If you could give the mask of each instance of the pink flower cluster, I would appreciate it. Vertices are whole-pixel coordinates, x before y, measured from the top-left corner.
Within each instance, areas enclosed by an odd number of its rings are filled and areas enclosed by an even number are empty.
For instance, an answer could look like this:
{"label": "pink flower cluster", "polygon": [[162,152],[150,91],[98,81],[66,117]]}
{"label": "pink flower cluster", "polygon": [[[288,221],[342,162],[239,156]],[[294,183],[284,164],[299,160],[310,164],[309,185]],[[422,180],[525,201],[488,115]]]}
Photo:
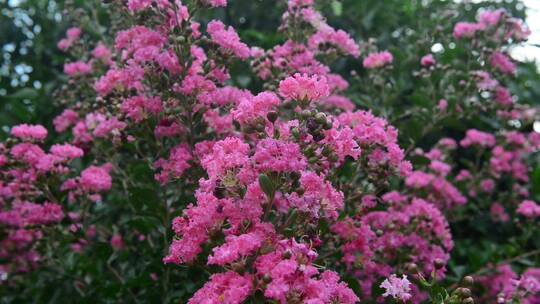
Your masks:
{"label": "pink flower cluster", "polygon": [[487,290],[486,296],[481,300],[488,301],[497,301],[497,303],[507,303],[513,301],[518,301],[521,303],[532,304],[540,302],[540,268],[530,268],[519,276],[508,264],[498,266],[493,273],[480,277],[480,282]]}
{"label": "pink flower cluster", "polygon": [[[481,32],[491,36],[495,39],[499,39],[499,37],[503,37],[504,40],[511,38],[521,41],[526,39],[530,34],[530,30],[522,24],[522,23],[519,19],[511,18],[507,12],[502,9],[499,9],[494,11],[484,11],[477,18],[478,22],[474,23],[466,22],[459,22],[455,25],[453,34],[455,39],[469,38],[473,38],[477,33]],[[506,22],[510,26],[504,26]]]}
{"label": "pink flower cluster", "polygon": [[[5,144],[0,144],[0,229],[4,237],[0,242],[0,257],[2,261],[0,268],[4,273],[22,273],[30,271],[37,267],[41,259],[37,244],[41,242],[44,236],[43,227],[49,226],[56,227],[63,221],[67,213],[58,194],[64,190],[52,182],[56,180],[62,180],[69,183],[68,175],[73,175],[74,171],[69,165],[72,161],[83,156],[83,150],[70,144],[55,144],[50,147],[49,152],[45,152],[40,145],[47,135],[47,131],[42,125],[23,125],[14,126],[11,131],[12,136],[11,141]],[[89,187],[96,186],[99,191],[110,189],[111,180],[109,175],[91,173],[94,169],[90,167],[81,173],[81,187]]]}
{"label": "pink flower cluster", "polygon": [[393,61],[393,55],[388,51],[381,51],[383,52],[372,53],[367,56],[363,61],[363,64],[364,68],[369,69],[374,69],[381,68],[387,65],[390,65]]}
{"label": "pink flower cluster", "polygon": [[229,51],[236,56],[241,59],[245,59],[250,56],[250,51],[246,44],[242,43],[238,35],[235,30],[231,27],[226,28],[224,24],[220,21],[212,20],[208,25],[207,30],[213,42],[220,46],[222,50],[226,50]]}
{"label": "pink flower cluster", "polygon": [[77,27],[73,27],[73,28],[68,29],[66,33],[66,38],[63,39],[58,42],[57,46],[60,50],[65,51],[69,49],[80,37],[82,33],[81,29]]}
{"label": "pink flower cluster", "polygon": [[[248,47],[233,28],[216,19],[208,22],[205,33],[181,1],[128,0],[125,4],[130,14],[145,22],[117,32],[112,52],[101,42],[93,51],[94,59],[65,65],[66,74],[93,79],[93,93],[88,99],[96,106],[89,108],[76,102],[53,120],[56,131],[72,133],[73,144],[54,145],[47,154],[34,143],[43,141],[47,134],[43,127],[23,125],[12,129],[12,135],[23,142],[5,149],[0,168],[14,160],[25,165],[30,173],[6,170],[15,179],[25,181],[0,192],[19,200],[1,205],[0,220],[18,228],[55,224],[63,219],[62,207],[41,197],[38,201],[16,197],[30,188],[42,173],[63,173],[61,191],[67,192],[68,201],[102,201],[101,194],[115,187],[110,173],[124,168],[113,162],[100,166],[94,165],[67,179],[67,163],[85,153],[128,153],[154,170],[154,177],[166,194],[182,191],[182,199],[193,197],[172,221],[174,236],[164,263],[189,264],[199,262],[213,271],[205,285],[192,296],[188,303],[243,303],[256,295],[277,303],[357,303],[360,299],[333,268],[359,281],[362,299],[372,299],[374,287],[384,288],[383,296],[419,304],[425,297],[405,276],[399,277],[408,263],[418,264],[420,274],[443,278],[446,267],[434,267],[435,260],[446,265],[454,243],[444,213],[484,194],[495,200],[489,202],[490,211],[500,219],[508,218],[509,205],[528,220],[538,217],[538,205],[528,198],[526,156],[539,147],[540,138],[513,131],[496,135],[471,128],[460,142],[443,138],[428,152],[418,151],[417,156],[427,158],[425,167],[413,169],[398,141],[398,131],[388,121],[367,111],[357,111],[353,102],[342,95],[350,84],[323,63],[340,53],[358,58],[361,50],[348,33],[329,26],[310,0],[290,0],[280,28],[286,36],[285,42],[269,50]],[[478,89],[509,110],[513,101],[510,93],[494,75],[515,73],[515,64],[500,51],[489,53],[492,70],[468,72],[476,94]],[[490,36],[504,20],[512,24],[511,37],[526,36],[524,28],[501,11],[481,13],[478,23],[458,23],[454,31],[455,38],[476,37],[479,32]],[[231,86],[230,61],[249,59],[254,72],[264,81],[263,92],[251,92]],[[488,168],[458,170],[451,156],[472,147],[489,163]],[[363,61],[365,69],[376,69],[391,65],[394,58],[389,51],[369,54]],[[510,177],[516,194],[506,201],[498,193],[498,186]],[[427,74],[439,67],[432,53],[419,61]],[[117,251],[127,249],[121,234],[114,232],[110,244]],[[203,0],[196,3],[208,7],[226,7],[227,0]],[[389,190],[392,177],[404,178],[400,192]],[[439,99],[439,115],[451,112],[446,99]],[[515,290],[535,288],[529,276]],[[313,35],[298,38],[296,26]],[[70,46],[81,34],[68,34]],[[26,245],[39,238],[39,233],[28,238]],[[340,251],[339,261],[329,257]],[[354,176],[345,180],[341,174]]]}
{"label": "pink flower cluster", "polygon": [[[400,256],[407,255],[411,262],[417,264],[424,275],[431,273],[434,269],[433,264],[435,260],[447,261],[453,244],[447,222],[440,211],[433,204],[421,199],[414,198],[410,199],[396,192],[389,192],[381,198],[387,206],[371,205],[365,205],[368,211],[365,216],[356,219],[348,218],[335,224],[331,229],[338,235],[341,241],[340,249],[343,253],[342,261],[359,280],[361,284],[363,297],[367,299],[371,298],[373,285],[388,277],[398,269],[407,266],[396,260]],[[407,294],[410,291],[402,290],[402,292],[394,294],[410,298]],[[417,291],[414,296],[417,302],[423,297]],[[444,268],[438,271],[439,276],[444,275]],[[386,207],[386,211],[377,211],[382,207]],[[408,225],[413,222],[415,223],[414,229]]]}
{"label": "pink flower cluster", "polygon": [[411,290],[410,286],[411,284],[405,274],[400,280],[395,274],[393,274],[382,282],[380,287],[385,289],[384,297],[390,296],[397,300],[401,300],[405,302],[411,298],[410,290]]}

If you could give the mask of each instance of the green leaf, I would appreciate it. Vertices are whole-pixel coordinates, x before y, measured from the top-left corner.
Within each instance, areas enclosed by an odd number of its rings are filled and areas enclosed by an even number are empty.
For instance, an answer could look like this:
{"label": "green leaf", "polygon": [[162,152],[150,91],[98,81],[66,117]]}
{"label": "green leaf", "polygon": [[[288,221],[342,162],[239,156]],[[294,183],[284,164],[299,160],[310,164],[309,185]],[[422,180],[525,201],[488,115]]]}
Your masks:
{"label": "green leaf", "polygon": [[269,198],[273,198],[274,196],[275,191],[273,182],[270,179],[266,174],[260,174],[259,177],[259,184],[262,190]]}
{"label": "green leaf", "polygon": [[28,88],[23,88],[8,96],[9,98],[20,99],[33,99],[38,97],[39,96],[38,92],[34,89]]}
{"label": "green leaf", "polygon": [[334,0],[331,5],[334,15],[338,16],[338,17],[342,15],[343,9],[342,3],[340,1],[336,0]]}

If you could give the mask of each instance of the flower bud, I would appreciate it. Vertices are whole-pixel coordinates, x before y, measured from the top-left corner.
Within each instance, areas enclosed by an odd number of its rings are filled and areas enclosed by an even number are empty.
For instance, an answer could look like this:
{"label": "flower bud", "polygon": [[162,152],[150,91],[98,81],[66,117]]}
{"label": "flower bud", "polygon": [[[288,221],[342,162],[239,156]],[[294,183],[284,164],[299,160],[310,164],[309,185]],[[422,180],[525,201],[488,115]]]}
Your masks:
{"label": "flower bud", "polygon": [[272,279],[269,274],[265,274],[262,279],[263,279],[263,282],[268,283],[269,283],[273,280]]}
{"label": "flower bud", "polygon": [[470,289],[466,288],[460,288],[459,291],[460,289],[460,294],[462,298],[470,298],[472,294]]}
{"label": "flower bud", "polygon": [[465,276],[462,281],[464,286],[469,287],[473,286],[474,282],[474,280],[472,276]]}
{"label": "flower bud", "polygon": [[315,115],[315,120],[316,118],[317,123],[322,124],[326,124],[326,117],[325,113],[321,112],[320,112]]}
{"label": "flower bud", "polygon": [[330,121],[326,121],[324,125],[323,124],[323,129],[328,130],[332,129],[333,126],[331,122]]}
{"label": "flower bud", "polygon": [[278,113],[275,111],[271,111],[267,114],[267,118],[270,122],[274,123],[277,119],[278,117]]}
{"label": "flower bud", "polygon": [[311,112],[310,111],[306,109],[307,110],[303,110],[301,113],[301,117],[305,119],[309,118],[311,116]]}
{"label": "flower bud", "polygon": [[441,259],[437,259],[439,258],[435,259],[434,264],[434,265],[436,269],[440,269],[444,267],[445,265],[444,261]]}
{"label": "flower bud", "polygon": [[299,129],[297,128],[292,128],[291,131],[292,136],[296,138],[300,137],[299,136]]}
{"label": "flower bud", "polygon": [[467,297],[469,298],[464,299],[462,303],[465,304],[474,304],[474,301],[472,297]]}
{"label": "flower bud", "polygon": [[408,263],[406,266],[407,271],[411,273],[418,273],[419,269],[418,270],[418,265],[414,263]]}

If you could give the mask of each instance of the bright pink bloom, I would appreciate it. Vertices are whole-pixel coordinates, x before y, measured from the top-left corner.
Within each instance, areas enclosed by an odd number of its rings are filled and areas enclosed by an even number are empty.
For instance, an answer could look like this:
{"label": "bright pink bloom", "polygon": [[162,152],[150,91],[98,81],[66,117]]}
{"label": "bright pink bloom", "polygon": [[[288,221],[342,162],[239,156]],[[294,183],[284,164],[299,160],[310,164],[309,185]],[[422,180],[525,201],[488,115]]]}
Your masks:
{"label": "bright pink bloom", "polygon": [[70,109],[65,109],[61,114],[54,118],[53,123],[57,132],[63,132],[72,125],[74,125],[78,120],[78,113]]}
{"label": "bright pink bloom", "polygon": [[359,47],[356,43],[350,36],[346,31],[340,30],[337,31],[331,28],[324,28],[321,29],[309,38],[308,44],[311,49],[319,50],[320,45],[326,45],[328,44],[333,45],[345,54],[352,56],[356,58],[359,57],[360,53]]}
{"label": "bright pink bloom", "polygon": [[279,92],[286,100],[306,100],[311,101],[330,96],[329,87],[326,78],[314,75],[309,77],[307,74],[300,74],[298,73],[281,81],[279,85]]}
{"label": "bright pink bloom", "polygon": [[207,25],[207,30],[213,42],[223,49],[231,52],[237,57],[241,59],[245,59],[249,57],[250,51],[248,47],[245,43],[241,42],[239,37],[235,30],[230,26],[227,29],[222,22],[217,20],[213,20]]}
{"label": "bright pink bloom", "polygon": [[373,53],[369,54],[363,61],[363,64],[364,68],[369,69],[374,69],[383,67],[392,63],[393,62],[393,58],[392,54],[388,51],[381,51],[383,52]]}
{"label": "bright pink bloom", "polygon": [[70,63],[64,65],[64,73],[70,76],[79,76],[88,74],[92,71],[92,67],[90,64],[80,61],[76,62]]}
{"label": "bright pink bloom", "polygon": [[438,108],[440,112],[445,112],[448,106],[448,103],[446,99],[440,99],[438,104]]}
{"label": "bright pink bloom", "polygon": [[201,164],[208,174],[211,179],[221,176],[225,173],[227,169],[245,166],[248,162],[248,158],[249,146],[241,140],[237,138],[230,137],[223,140],[216,142],[212,148],[212,152],[207,155],[201,160]]}
{"label": "bright pink bloom", "polygon": [[427,54],[421,58],[421,65],[424,67],[429,67],[436,64],[436,61],[433,55],[431,54]]}
{"label": "bright pink bloom", "polygon": [[466,131],[466,137],[460,141],[460,145],[463,147],[468,147],[473,145],[477,145],[481,147],[491,147],[495,145],[495,136],[491,134],[487,133],[475,129],[471,129]]}
{"label": "bright pink bloom", "polygon": [[540,206],[533,201],[529,200],[524,200],[519,206],[517,210],[517,213],[529,218],[535,218],[540,216]]}
{"label": "bright pink bloom", "polygon": [[81,172],[80,182],[82,189],[92,192],[96,192],[105,191],[109,190],[112,186],[112,179],[107,170],[102,167],[91,166]]}
{"label": "bright pink bloom", "polygon": [[48,132],[43,126],[39,125],[34,125],[23,124],[15,126],[11,129],[11,135],[23,140],[33,140],[40,141],[44,140],[47,136]]}
{"label": "bright pink bloom", "polygon": [[155,179],[162,184],[166,184],[167,182],[171,180],[180,178],[187,169],[191,167],[190,162],[193,157],[190,152],[185,145],[180,145],[173,148],[170,153],[168,160],[161,159],[157,161],[154,165],[156,169],[161,169],[160,173],[155,175]]}
{"label": "bright pink bloom", "polygon": [[241,123],[246,123],[251,121],[259,117],[266,119],[266,116],[269,111],[275,108],[280,105],[280,100],[274,93],[270,92],[263,92],[252,98],[243,98],[238,105],[236,109],[232,110],[231,114],[235,120]]}
{"label": "bright pink bloom", "polygon": [[381,283],[380,287],[385,289],[385,292],[382,297],[386,297],[390,296],[397,300],[408,301],[412,297],[411,293],[411,284],[405,274],[400,280],[394,273],[388,278]]}
{"label": "bright pink bloom", "polygon": [[65,144],[61,145],[58,144],[54,145],[50,148],[50,153],[63,159],[69,160],[82,157],[84,153],[83,150],[77,147],[73,146],[69,144]]}
{"label": "bright pink bloom", "polygon": [[487,26],[494,26],[498,24],[502,17],[505,13],[505,9],[499,9],[492,11],[488,10],[481,13],[478,18],[479,23],[484,25]]}
{"label": "bright pink bloom", "polygon": [[458,39],[465,38],[472,38],[475,34],[478,31],[482,29],[482,26],[476,23],[463,22],[459,22],[455,25],[453,33],[454,38]]}
{"label": "bright pink bloom", "polygon": [[226,7],[227,5],[227,0],[205,0],[207,3],[213,7]]}
{"label": "bright pink bloom", "polygon": [[97,46],[93,49],[92,54],[96,59],[99,59],[106,63],[111,59],[112,55],[112,53],[111,52],[103,42],[99,42]]}
{"label": "bright pink bloom", "polygon": [[122,237],[122,235],[118,233],[117,233],[113,235],[110,241],[110,243],[111,247],[115,250],[122,250],[125,246]]}
{"label": "bright pink bloom", "polygon": [[198,290],[188,302],[188,304],[222,303],[233,304],[239,304],[244,302],[253,291],[252,279],[248,275],[242,276],[233,271],[229,271],[224,273],[215,274],[211,276],[209,281],[200,289]]}
{"label": "bright pink bloom", "polygon": [[257,144],[256,151],[253,157],[254,165],[256,169],[262,172],[266,171],[283,172],[295,172],[302,171],[307,166],[307,162],[304,156],[301,152],[299,145],[295,143],[272,139],[264,139]]}
{"label": "bright pink bloom", "polygon": [[491,66],[495,69],[496,69],[505,74],[513,75],[516,71],[516,66],[508,56],[500,52],[496,52],[494,53],[493,53],[490,60]]}

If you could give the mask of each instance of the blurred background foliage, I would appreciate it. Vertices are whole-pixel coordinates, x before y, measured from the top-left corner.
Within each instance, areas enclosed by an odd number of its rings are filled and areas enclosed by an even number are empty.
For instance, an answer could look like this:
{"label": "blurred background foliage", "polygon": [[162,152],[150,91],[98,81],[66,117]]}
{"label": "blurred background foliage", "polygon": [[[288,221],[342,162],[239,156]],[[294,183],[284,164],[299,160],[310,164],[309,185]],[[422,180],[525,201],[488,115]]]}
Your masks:
{"label": "blurred background foliage", "polygon": [[[422,80],[414,76],[420,56],[432,51],[442,52],[443,63],[452,64],[465,50],[453,43],[448,35],[457,21],[473,21],[479,8],[504,7],[515,16],[525,18],[527,8],[519,1],[484,1],[472,3],[435,0],[319,0],[322,11],[334,27],[344,29],[361,42],[361,48],[389,49],[394,54],[394,69],[390,73],[395,86],[389,99],[391,113],[375,107],[370,92],[370,83],[355,82],[355,79],[366,79],[360,60],[342,58],[332,68],[351,82],[350,96],[360,107],[370,108],[378,114],[390,117],[412,107],[433,106],[423,92],[416,90]],[[110,19],[98,0],[63,1],[57,0],[0,0],[0,139],[6,138],[10,126],[20,123],[40,123],[50,127],[52,118],[62,110],[54,101],[54,91],[67,82],[62,73],[62,66],[66,58],[56,47],[57,41],[63,37],[67,28],[76,24],[82,27],[84,32],[96,38],[107,37],[106,30],[123,21]],[[164,266],[160,260],[169,241],[168,233],[161,232],[156,240],[165,243],[150,247],[143,246],[131,257],[132,251],[113,252],[107,241],[99,242],[89,255],[74,255],[67,246],[58,246],[66,252],[58,252],[54,255],[63,259],[64,268],[46,267],[28,277],[29,284],[22,284],[5,296],[0,286],[0,303],[60,303],[76,301],[80,303],[155,302],[184,302],[203,280],[198,278],[206,274],[193,270],[189,273],[177,266]],[[229,0],[229,8],[202,12],[199,19],[219,18],[236,28],[243,40],[252,46],[270,48],[283,41],[283,36],[276,30],[286,5],[285,1],[265,0]],[[156,186],[156,188],[133,188],[130,207],[137,209],[134,218],[120,217],[127,209],[124,197],[108,196],[108,209],[96,210],[104,216],[118,213],[118,218],[107,218],[115,224],[151,234],[153,229],[169,229],[170,219],[153,218],[150,214],[160,214],[159,208],[168,208],[160,202],[157,186],[148,168],[136,163],[125,163],[126,171],[142,184]],[[490,233],[497,240],[475,241],[476,233],[489,234],[485,229],[493,229],[488,224],[473,222],[470,226],[452,227],[454,235],[459,237],[449,273],[449,284],[458,280],[461,276],[478,270],[487,261],[503,259],[519,250],[519,240],[508,240],[496,233]],[[512,80],[510,87],[522,103],[538,103],[540,95],[540,75],[535,61],[519,64],[519,76]],[[232,70],[235,84],[257,91],[260,85],[247,66],[240,64]],[[427,114],[417,120],[395,121],[402,134],[419,134],[430,118]],[[444,128],[448,135],[459,136],[468,128],[481,125],[484,121],[445,121]],[[532,173],[536,198],[540,198],[540,168]],[[442,136],[438,133],[421,139],[420,146],[429,147]],[[415,138],[401,138],[402,144],[406,147]],[[91,286],[82,292],[80,285]],[[359,73],[357,77],[350,76],[352,71]],[[152,273],[158,277],[158,281],[152,280]],[[497,243],[506,244],[502,248]]]}

